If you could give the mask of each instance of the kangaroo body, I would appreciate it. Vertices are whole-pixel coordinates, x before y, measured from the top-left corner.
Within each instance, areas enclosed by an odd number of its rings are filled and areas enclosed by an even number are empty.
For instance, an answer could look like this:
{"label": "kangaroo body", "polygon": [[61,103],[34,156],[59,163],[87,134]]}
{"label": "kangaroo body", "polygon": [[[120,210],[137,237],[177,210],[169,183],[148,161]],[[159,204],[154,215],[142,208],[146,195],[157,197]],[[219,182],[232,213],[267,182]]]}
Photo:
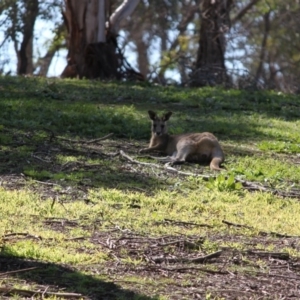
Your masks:
{"label": "kangaroo body", "polygon": [[201,162],[199,163],[209,162],[211,170],[221,170],[220,165],[224,160],[224,153],[217,139],[213,134],[208,132],[198,133],[191,133],[175,135],[169,135],[167,132],[167,128],[166,123],[172,114],[171,112],[164,114],[160,119],[154,111],[148,111],[149,116],[152,121],[152,134],[149,146],[150,147],[140,150],[140,153],[145,153],[153,151],[158,151],[168,155],[168,157],[161,159],[165,161],[175,163],[184,163],[185,161],[192,162]]}

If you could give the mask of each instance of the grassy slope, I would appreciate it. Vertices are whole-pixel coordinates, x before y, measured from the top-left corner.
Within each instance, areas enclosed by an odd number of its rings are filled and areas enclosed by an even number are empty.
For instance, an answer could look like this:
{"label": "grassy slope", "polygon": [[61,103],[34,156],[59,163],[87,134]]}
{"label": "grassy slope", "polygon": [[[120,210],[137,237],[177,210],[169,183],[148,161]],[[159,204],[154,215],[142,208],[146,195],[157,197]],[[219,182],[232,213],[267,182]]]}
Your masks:
{"label": "grassy slope", "polygon": [[[135,234],[141,239],[147,237],[189,237],[197,247],[184,255],[202,256],[224,248],[241,250],[254,249],[289,253],[294,258],[299,257],[300,247],[287,240],[282,243],[279,239],[261,237],[261,231],[300,236],[300,205],[297,199],[283,198],[264,191],[247,191],[231,181],[233,177],[287,192],[300,189],[299,155],[300,151],[300,103],[296,96],[265,92],[223,90],[214,88],[194,89],[87,81],[0,77],[0,170],[1,174],[0,203],[0,234],[2,238],[1,259],[8,260],[13,257],[15,262],[1,272],[29,267],[26,259],[38,260],[37,270],[11,275],[2,273],[3,280],[0,287],[36,290],[47,284],[53,292],[63,291],[76,292],[90,298],[105,297],[109,299],[176,299],[186,285],[194,284],[194,274],[185,274],[181,279],[139,271],[146,266],[145,257],[149,244],[131,245],[132,251],[120,243],[117,251],[112,245],[127,234]],[[140,161],[157,163],[152,159],[139,156],[138,149],[145,146],[150,135],[147,109],[175,112],[170,121],[170,131],[174,133],[197,131],[211,131],[220,139],[226,154],[226,177],[210,172],[208,166],[190,165],[176,167],[182,171],[218,177],[209,181],[167,173],[159,163],[160,168],[131,164],[122,157],[111,155],[121,150]],[[229,263],[227,271],[257,272],[248,265],[236,266]],[[88,144],[83,142],[103,136],[114,132],[113,138]],[[252,228],[229,227],[221,220],[247,225]],[[207,298],[222,295],[210,288],[203,292]],[[163,253],[177,254],[178,248],[162,247]],[[256,262],[260,269],[269,270],[264,261]],[[207,264],[207,268],[213,270],[224,267]],[[175,287],[179,279],[181,288]]]}

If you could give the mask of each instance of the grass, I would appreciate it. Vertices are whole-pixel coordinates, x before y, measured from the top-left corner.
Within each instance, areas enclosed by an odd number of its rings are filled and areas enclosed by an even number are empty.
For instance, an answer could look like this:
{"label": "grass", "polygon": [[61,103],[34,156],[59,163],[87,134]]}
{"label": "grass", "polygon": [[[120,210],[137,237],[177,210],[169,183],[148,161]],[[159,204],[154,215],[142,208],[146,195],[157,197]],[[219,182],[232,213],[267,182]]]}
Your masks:
{"label": "grass", "polygon": [[[294,265],[300,258],[300,219],[300,174],[299,170],[300,136],[300,103],[296,96],[264,91],[225,90],[218,88],[191,89],[174,87],[162,87],[143,84],[13,77],[0,77],[0,170],[1,174],[0,201],[0,263],[0,295],[17,299],[46,296],[50,299],[78,298],[97,299],[191,299],[199,295],[205,299],[259,299],[261,293],[243,286],[247,281],[250,286],[260,285],[259,276],[271,277],[279,262],[293,272],[293,278],[298,276],[298,270]],[[169,125],[171,133],[211,131],[219,138],[226,155],[225,170],[220,173],[211,172],[207,166],[192,164],[175,167],[180,171],[192,173],[199,176],[185,176],[169,172],[153,159],[139,155],[137,151],[148,143],[150,128],[147,113],[149,109],[174,112]],[[292,280],[289,285],[279,280],[277,286],[267,285],[264,289],[275,299],[291,290]],[[156,167],[149,165],[133,164],[118,154],[121,150],[143,163],[155,163]],[[221,250],[222,254],[199,264],[192,260]],[[226,284],[223,278],[237,273],[241,281],[237,279],[236,284]],[[113,137],[99,141],[95,140],[113,132]],[[292,275],[280,271],[283,277]]]}

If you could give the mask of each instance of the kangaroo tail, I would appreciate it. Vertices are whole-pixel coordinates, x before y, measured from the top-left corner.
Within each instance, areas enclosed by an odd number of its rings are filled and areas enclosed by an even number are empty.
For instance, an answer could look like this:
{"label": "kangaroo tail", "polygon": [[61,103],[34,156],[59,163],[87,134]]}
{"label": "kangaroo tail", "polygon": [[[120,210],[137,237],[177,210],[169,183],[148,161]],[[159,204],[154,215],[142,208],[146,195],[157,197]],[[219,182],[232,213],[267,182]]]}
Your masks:
{"label": "kangaroo tail", "polygon": [[211,160],[210,165],[210,169],[213,170],[217,170],[219,171],[223,169],[220,168],[220,164],[225,160],[223,158],[219,157],[215,157]]}
{"label": "kangaroo tail", "polygon": [[223,170],[220,167],[220,166],[224,161],[224,154],[222,149],[219,145],[218,147],[214,147],[216,148],[212,151],[212,159],[210,163],[210,169],[213,170],[219,170],[217,171]]}

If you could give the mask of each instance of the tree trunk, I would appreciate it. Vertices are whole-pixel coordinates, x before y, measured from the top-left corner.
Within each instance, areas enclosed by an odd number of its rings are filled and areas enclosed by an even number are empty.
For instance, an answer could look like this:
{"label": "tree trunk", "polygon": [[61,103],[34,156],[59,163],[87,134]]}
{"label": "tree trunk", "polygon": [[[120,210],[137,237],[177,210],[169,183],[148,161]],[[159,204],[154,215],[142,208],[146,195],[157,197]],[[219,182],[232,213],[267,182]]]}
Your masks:
{"label": "tree trunk", "polygon": [[148,49],[149,44],[148,46],[144,41],[143,38],[144,31],[142,30],[137,30],[133,38],[134,38],[136,46],[137,54],[138,65],[140,73],[146,78],[146,77],[149,73],[149,68]]}
{"label": "tree trunk", "polygon": [[75,77],[84,78],[114,78],[118,79],[122,78],[120,53],[118,51],[116,37],[121,20],[132,13],[139,1],[140,0],[124,0],[122,4],[112,15],[109,21],[108,27],[106,29],[106,20],[109,20],[108,15],[107,0],[83,0],[79,1],[73,0],[65,0],[66,8],[63,14],[65,23],[68,31],[67,43],[68,49],[68,63],[61,76],[71,78]]}
{"label": "tree trunk", "polygon": [[264,14],[264,30],[260,53],[259,58],[259,62],[258,67],[256,73],[255,80],[256,84],[259,80],[261,76],[263,69],[263,65],[264,63],[267,50],[267,41],[270,29],[270,11]]}
{"label": "tree trunk", "polygon": [[65,26],[63,22],[62,23],[58,25],[55,29],[55,35],[51,43],[48,47],[46,54],[42,57],[40,57],[34,66],[34,72],[38,71],[38,75],[46,77],[48,73],[50,66],[55,55],[59,50],[66,47],[66,46],[65,42],[61,41],[64,36]]}
{"label": "tree trunk", "polygon": [[[65,0],[66,9],[63,13],[64,20],[68,31],[67,41],[68,53],[68,63],[61,76],[70,78],[77,77],[81,78],[85,77],[90,78],[101,77],[101,74],[94,74],[93,66],[93,62],[95,62],[94,66],[98,64],[97,57],[97,49],[107,48],[110,47],[113,54],[115,53],[115,49],[111,44],[106,45],[105,32],[104,23],[105,25],[105,0],[94,0],[90,1],[84,0],[80,1],[72,0]],[[113,66],[110,72],[111,78],[116,72],[116,67]],[[104,54],[98,58],[104,58],[105,54]],[[102,23],[99,25],[100,19]]]}
{"label": "tree trunk", "polygon": [[24,11],[25,9],[23,24],[24,24],[23,29],[23,37],[20,48],[18,52],[18,66],[17,71],[18,75],[29,74],[33,74],[33,64],[32,60],[33,54],[33,35],[34,25],[39,12],[39,4],[38,0],[31,0],[29,1],[24,1]]}
{"label": "tree trunk", "polygon": [[201,86],[222,84],[228,81],[225,64],[225,33],[228,31],[230,23],[229,18],[229,13],[232,1],[230,0],[203,0],[201,10],[201,22],[199,46],[195,68],[193,73],[191,76],[191,86]]}

